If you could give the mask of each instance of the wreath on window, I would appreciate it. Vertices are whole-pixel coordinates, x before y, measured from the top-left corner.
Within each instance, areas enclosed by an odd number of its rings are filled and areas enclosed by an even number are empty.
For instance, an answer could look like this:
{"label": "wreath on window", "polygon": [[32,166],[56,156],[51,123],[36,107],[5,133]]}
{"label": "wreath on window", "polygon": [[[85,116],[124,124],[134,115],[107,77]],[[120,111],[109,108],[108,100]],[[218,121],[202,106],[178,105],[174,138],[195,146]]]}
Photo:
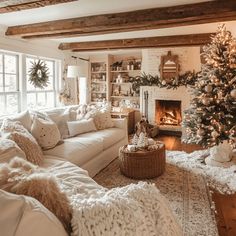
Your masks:
{"label": "wreath on window", "polygon": [[38,61],[31,62],[32,65],[30,69],[29,70],[29,82],[34,85],[35,88],[40,88],[42,89],[48,86],[49,80],[49,74],[48,70],[49,70],[47,66],[42,60],[38,60]]}

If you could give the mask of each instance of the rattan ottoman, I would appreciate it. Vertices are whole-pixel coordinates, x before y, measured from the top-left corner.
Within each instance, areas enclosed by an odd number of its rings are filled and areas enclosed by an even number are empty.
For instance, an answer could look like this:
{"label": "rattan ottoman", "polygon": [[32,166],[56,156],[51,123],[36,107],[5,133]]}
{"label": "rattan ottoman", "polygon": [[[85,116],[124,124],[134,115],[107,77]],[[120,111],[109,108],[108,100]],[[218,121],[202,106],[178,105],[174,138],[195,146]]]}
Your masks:
{"label": "rattan ottoman", "polygon": [[152,178],[162,175],[165,170],[166,159],[165,152],[165,145],[161,144],[159,149],[150,151],[146,150],[142,150],[134,152],[129,152],[125,150],[126,145],[120,149],[119,156],[119,164],[121,173],[128,177],[136,179],[143,179]]}

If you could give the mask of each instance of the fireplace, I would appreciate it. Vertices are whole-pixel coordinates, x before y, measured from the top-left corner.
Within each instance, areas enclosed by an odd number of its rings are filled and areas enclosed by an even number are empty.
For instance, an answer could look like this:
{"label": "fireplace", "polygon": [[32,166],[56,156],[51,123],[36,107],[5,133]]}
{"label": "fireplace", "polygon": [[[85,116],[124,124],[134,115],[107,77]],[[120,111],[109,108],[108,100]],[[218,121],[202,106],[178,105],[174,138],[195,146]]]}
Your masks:
{"label": "fireplace", "polygon": [[181,101],[169,100],[156,100],[155,103],[155,117],[156,123],[160,126],[181,126],[182,117],[181,114]]}

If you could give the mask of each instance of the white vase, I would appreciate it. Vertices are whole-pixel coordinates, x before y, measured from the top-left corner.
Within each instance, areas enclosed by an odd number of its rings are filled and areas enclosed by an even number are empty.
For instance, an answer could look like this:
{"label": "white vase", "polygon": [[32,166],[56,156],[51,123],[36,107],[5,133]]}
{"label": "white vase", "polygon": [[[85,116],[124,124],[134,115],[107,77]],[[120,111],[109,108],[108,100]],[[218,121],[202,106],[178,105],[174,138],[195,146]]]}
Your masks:
{"label": "white vase", "polygon": [[225,142],[218,144],[220,145],[215,146],[210,149],[210,158],[215,161],[223,163],[223,162],[227,162],[231,161],[232,157],[232,148],[228,142],[227,141],[223,141]]}

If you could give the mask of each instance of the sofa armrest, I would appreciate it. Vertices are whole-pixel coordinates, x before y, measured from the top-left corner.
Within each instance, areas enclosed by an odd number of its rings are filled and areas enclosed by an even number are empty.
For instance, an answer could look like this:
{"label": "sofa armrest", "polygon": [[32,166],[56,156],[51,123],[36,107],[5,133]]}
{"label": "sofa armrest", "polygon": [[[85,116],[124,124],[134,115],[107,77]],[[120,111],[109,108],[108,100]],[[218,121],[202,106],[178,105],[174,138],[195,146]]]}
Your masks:
{"label": "sofa armrest", "polygon": [[112,120],[114,124],[114,125],[116,128],[127,129],[127,119],[125,118],[113,118]]}

